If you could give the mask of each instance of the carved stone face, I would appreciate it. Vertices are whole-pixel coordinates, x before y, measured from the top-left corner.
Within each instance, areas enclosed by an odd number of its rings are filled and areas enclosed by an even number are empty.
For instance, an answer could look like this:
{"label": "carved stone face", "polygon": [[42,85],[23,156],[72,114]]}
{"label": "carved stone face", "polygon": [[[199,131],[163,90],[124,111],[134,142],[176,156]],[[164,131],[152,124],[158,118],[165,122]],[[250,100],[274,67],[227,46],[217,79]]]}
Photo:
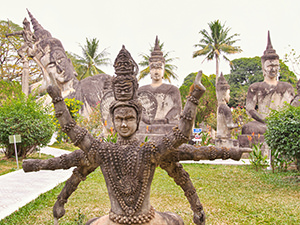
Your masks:
{"label": "carved stone face", "polygon": [[267,76],[268,78],[273,79],[275,78],[273,77],[277,77],[279,69],[279,60],[277,59],[273,59],[275,60],[266,60],[263,65],[263,73],[265,77]]}
{"label": "carved stone face", "polygon": [[128,107],[119,107],[114,110],[114,114],[113,118],[114,124],[115,129],[121,137],[127,138],[131,136],[136,132],[137,128],[137,114],[134,108]]}
{"label": "carved stone face", "polygon": [[161,81],[163,77],[164,73],[164,64],[161,62],[154,62],[150,63],[150,71],[151,79],[155,81]]}
{"label": "carved stone face", "polygon": [[123,101],[129,100],[132,99],[134,91],[133,85],[131,81],[126,81],[128,82],[117,83],[115,84],[114,93],[116,100]]}
{"label": "carved stone face", "polygon": [[52,50],[52,51],[47,53],[41,58],[41,62],[44,66],[46,70],[48,73],[53,75],[57,82],[62,84],[74,78],[74,70],[71,63],[67,57],[66,56],[63,50],[57,49],[56,50]]}

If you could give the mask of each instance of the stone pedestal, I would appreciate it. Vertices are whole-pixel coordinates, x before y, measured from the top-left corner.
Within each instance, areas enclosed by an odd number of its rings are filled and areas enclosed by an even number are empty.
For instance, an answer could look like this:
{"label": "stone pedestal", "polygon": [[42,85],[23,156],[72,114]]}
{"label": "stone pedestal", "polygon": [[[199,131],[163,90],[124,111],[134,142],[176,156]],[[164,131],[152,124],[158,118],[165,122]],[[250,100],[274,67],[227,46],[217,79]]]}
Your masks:
{"label": "stone pedestal", "polygon": [[228,148],[239,147],[238,145],[238,141],[233,139],[225,139],[217,138],[216,137],[215,142],[216,147],[224,147]]}
{"label": "stone pedestal", "polygon": [[[262,135],[249,135],[243,134],[238,136],[238,143],[240,148],[251,148],[251,145],[249,144],[253,143],[255,144],[264,143],[262,146],[261,150],[263,155],[268,155],[269,157],[269,149],[266,143],[265,143],[264,136]],[[247,136],[252,137],[252,140],[249,140]]]}
{"label": "stone pedestal", "polygon": [[141,125],[140,123],[139,129],[137,132],[137,138],[142,141],[144,141],[147,136],[149,141],[155,141],[163,136],[168,133],[172,131],[172,128],[176,126],[176,124],[155,124],[147,125],[143,123]]}

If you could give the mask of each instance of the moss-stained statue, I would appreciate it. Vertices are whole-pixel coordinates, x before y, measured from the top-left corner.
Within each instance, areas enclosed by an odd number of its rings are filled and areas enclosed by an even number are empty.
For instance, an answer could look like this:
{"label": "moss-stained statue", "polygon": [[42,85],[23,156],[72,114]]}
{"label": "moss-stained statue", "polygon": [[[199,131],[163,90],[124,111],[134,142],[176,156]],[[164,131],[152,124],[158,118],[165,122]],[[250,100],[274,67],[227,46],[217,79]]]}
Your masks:
{"label": "moss-stained statue", "polygon": [[[142,116],[142,106],[137,96],[138,85],[136,75],[138,70],[137,65],[123,45],[114,63],[115,75],[111,81],[113,89],[113,100],[108,108],[114,127],[118,134],[117,143],[105,142],[96,139],[83,128],[79,127],[72,118],[67,108],[62,95],[63,90],[55,76],[59,74],[48,67],[49,83],[47,90],[54,104],[55,114],[63,130],[80,150],[55,158],[44,160],[24,160],[22,169],[26,172],[44,170],[66,169],[76,167],[59,195],[53,208],[54,224],[58,224],[59,219],[66,213],[64,207],[69,197],[77,188],[80,182],[85,180],[87,176],[99,166],[104,176],[110,200],[111,209],[109,215],[91,219],[86,223],[91,225],[104,224],[110,225],[125,224],[170,225],[183,224],[183,220],[175,213],[167,212],[157,212],[150,203],[150,189],[156,167],[160,166],[167,171],[177,184],[182,188],[194,214],[193,219],[195,224],[205,224],[205,214],[196,191],[187,173],[178,162],[182,160],[199,160],[208,159],[213,160],[218,158],[239,160],[244,152],[250,149],[224,148],[219,148],[212,146],[197,147],[185,144],[188,140],[194,123],[198,102],[205,90],[201,82],[202,71],[198,73],[177,126],[173,127],[171,131],[163,135],[154,142],[142,142],[136,136]],[[41,55],[46,58],[40,60],[51,61],[54,68],[60,71],[60,65],[68,65],[68,61],[55,61],[59,58],[53,57],[51,50],[48,55]],[[45,43],[44,47],[49,48],[49,44]],[[50,45],[53,50],[55,45]],[[60,51],[62,46],[58,45]],[[59,43],[55,39],[53,42]]]}

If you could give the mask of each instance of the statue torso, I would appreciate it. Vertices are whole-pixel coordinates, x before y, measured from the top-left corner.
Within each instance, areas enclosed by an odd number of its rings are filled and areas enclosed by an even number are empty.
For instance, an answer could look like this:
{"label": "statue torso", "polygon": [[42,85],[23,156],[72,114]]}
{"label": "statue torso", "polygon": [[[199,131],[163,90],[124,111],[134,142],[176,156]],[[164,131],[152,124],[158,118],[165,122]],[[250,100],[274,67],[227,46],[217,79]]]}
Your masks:
{"label": "statue torso", "polygon": [[258,111],[264,118],[269,114],[271,108],[272,109],[277,109],[283,106],[285,101],[289,104],[294,97],[294,90],[291,84],[284,82],[278,81],[277,85],[269,85],[268,83],[264,82],[260,82],[250,85],[248,92],[248,93],[246,106],[247,110],[254,107],[257,103]]}

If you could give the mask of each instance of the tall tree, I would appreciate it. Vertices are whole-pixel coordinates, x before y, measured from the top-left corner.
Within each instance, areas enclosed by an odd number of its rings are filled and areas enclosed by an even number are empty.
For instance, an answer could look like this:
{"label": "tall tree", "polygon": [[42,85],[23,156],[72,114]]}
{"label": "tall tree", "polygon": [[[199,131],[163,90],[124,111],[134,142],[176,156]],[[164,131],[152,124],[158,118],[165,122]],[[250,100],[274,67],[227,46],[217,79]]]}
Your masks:
{"label": "tall tree", "polygon": [[196,44],[193,46],[202,48],[193,53],[193,58],[200,56],[206,56],[205,59],[210,60],[216,59],[216,80],[219,75],[219,64],[220,56],[223,52],[223,57],[226,61],[230,61],[224,54],[233,54],[238,53],[242,51],[239,46],[232,46],[239,40],[234,40],[235,37],[240,35],[236,33],[229,36],[229,32],[232,28],[225,27],[225,24],[220,24],[222,23],[218,20],[208,23],[210,29],[209,31],[202,29],[199,33],[203,36],[201,40],[200,38],[199,44]]}
{"label": "tall tree", "polygon": [[[160,40],[158,40],[160,48],[163,53],[163,56],[165,60],[165,70],[163,79],[166,80],[171,83],[171,79],[173,79],[178,80],[178,76],[175,72],[175,71],[177,68],[177,66],[172,64],[171,63],[177,59],[179,58],[177,57],[173,58],[169,58],[169,56],[171,52],[165,52],[163,51],[164,43],[160,43]],[[140,80],[144,78],[148,75],[150,74],[149,60],[150,56],[150,55],[143,53],[139,55],[144,59],[139,63],[140,66],[145,67],[140,73],[138,76],[138,80]],[[151,46],[150,49],[150,53],[154,50],[154,46]]]}
{"label": "tall tree", "polygon": [[109,58],[105,58],[110,54],[106,51],[106,48],[99,53],[98,54],[99,46],[99,42],[100,41],[95,38],[90,39],[86,38],[86,43],[84,46],[80,45],[80,46],[82,50],[82,55],[84,56],[79,56],[75,54],[69,52],[68,55],[71,59],[78,75],[77,77],[79,81],[87,77],[95,75],[101,73],[105,73],[98,67],[108,65],[112,62]]}

